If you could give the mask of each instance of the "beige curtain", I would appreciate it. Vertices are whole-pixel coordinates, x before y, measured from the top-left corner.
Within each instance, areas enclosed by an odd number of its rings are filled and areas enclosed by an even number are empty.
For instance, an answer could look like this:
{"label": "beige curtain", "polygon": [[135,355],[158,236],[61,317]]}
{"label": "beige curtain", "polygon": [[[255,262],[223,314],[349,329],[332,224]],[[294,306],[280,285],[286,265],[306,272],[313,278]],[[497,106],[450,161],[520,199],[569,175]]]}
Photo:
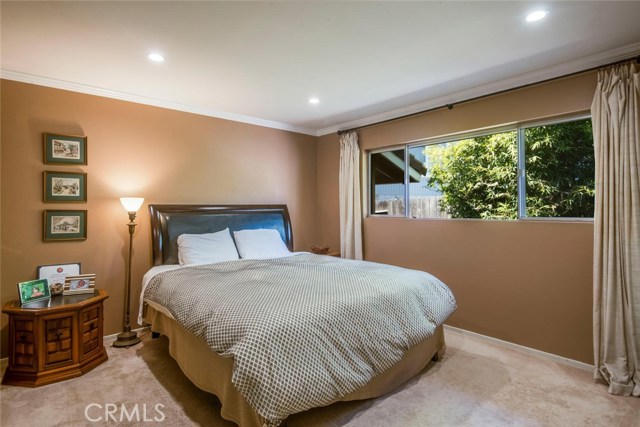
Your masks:
{"label": "beige curtain", "polygon": [[354,130],[340,135],[340,160],[339,183],[340,223],[341,247],[341,257],[362,260],[362,216],[360,182],[360,152],[357,134]]}
{"label": "beige curtain", "polygon": [[640,76],[634,63],[609,68],[598,73],[598,83],[591,110],[593,123],[596,170],[596,194],[594,224],[594,342],[595,376],[609,382],[609,394],[640,397],[640,157]]}

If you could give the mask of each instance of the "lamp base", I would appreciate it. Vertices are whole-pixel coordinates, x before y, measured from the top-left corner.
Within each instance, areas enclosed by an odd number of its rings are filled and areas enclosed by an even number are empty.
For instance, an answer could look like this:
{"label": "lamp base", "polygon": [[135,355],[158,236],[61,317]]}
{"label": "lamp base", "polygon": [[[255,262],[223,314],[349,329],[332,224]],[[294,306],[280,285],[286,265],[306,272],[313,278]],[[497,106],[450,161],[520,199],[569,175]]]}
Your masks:
{"label": "lamp base", "polygon": [[141,342],[141,339],[138,337],[136,332],[132,331],[127,331],[121,333],[117,335],[117,339],[113,342],[112,346],[115,347],[120,347],[120,348],[133,346]]}

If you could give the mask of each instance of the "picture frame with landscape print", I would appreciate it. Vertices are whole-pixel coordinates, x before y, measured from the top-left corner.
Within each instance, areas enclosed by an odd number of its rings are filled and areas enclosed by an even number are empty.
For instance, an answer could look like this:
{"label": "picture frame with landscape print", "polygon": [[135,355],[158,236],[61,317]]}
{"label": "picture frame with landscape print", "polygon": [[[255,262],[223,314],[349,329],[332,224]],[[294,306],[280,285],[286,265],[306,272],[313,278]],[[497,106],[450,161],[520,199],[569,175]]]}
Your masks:
{"label": "picture frame with landscape print", "polygon": [[43,241],[61,241],[86,240],[87,234],[87,210],[45,210],[43,214],[44,219],[43,236]]}
{"label": "picture frame with landscape print", "polygon": [[43,133],[44,149],[44,164],[79,165],[87,165],[87,136],[81,136],[63,135],[48,133]]}
{"label": "picture frame with landscape print", "polygon": [[43,174],[44,178],[44,203],[57,202],[87,202],[87,173],[81,173],[45,171]]}

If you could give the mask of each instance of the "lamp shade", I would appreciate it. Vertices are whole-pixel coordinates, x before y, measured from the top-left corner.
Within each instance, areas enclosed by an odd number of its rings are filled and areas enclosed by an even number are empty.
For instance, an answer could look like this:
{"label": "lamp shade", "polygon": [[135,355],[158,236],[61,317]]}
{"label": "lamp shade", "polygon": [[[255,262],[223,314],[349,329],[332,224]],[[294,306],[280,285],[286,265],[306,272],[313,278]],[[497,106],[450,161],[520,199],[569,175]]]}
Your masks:
{"label": "lamp shade", "polygon": [[120,200],[123,206],[127,212],[137,212],[141,206],[144,200],[144,198],[134,197],[122,197],[124,198],[120,198]]}

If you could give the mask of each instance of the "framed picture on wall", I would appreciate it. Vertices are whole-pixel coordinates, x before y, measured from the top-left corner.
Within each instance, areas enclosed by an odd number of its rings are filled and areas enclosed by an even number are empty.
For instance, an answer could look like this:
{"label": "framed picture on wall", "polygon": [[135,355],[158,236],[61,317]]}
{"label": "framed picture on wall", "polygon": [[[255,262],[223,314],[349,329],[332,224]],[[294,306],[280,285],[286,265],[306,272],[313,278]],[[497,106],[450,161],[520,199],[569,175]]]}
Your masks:
{"label": "framed picture on wall", "polygon": [[87,165],[87,136],[77,136],[63,135],[48,133],[43,133],[44,153],[44,164],[74,164]]}
{"label": "framed picture on wall", "polygon": [[44,179],[44,202],[87,202],[87,173],[60,172],[46,171],[43,173]]}
{"label": "framed picture on wall", "polygon": [[59,241],[86,240],[87,234],[87,210],[45,210],[43,214],[44,221],[43,236],[43,241]]}

